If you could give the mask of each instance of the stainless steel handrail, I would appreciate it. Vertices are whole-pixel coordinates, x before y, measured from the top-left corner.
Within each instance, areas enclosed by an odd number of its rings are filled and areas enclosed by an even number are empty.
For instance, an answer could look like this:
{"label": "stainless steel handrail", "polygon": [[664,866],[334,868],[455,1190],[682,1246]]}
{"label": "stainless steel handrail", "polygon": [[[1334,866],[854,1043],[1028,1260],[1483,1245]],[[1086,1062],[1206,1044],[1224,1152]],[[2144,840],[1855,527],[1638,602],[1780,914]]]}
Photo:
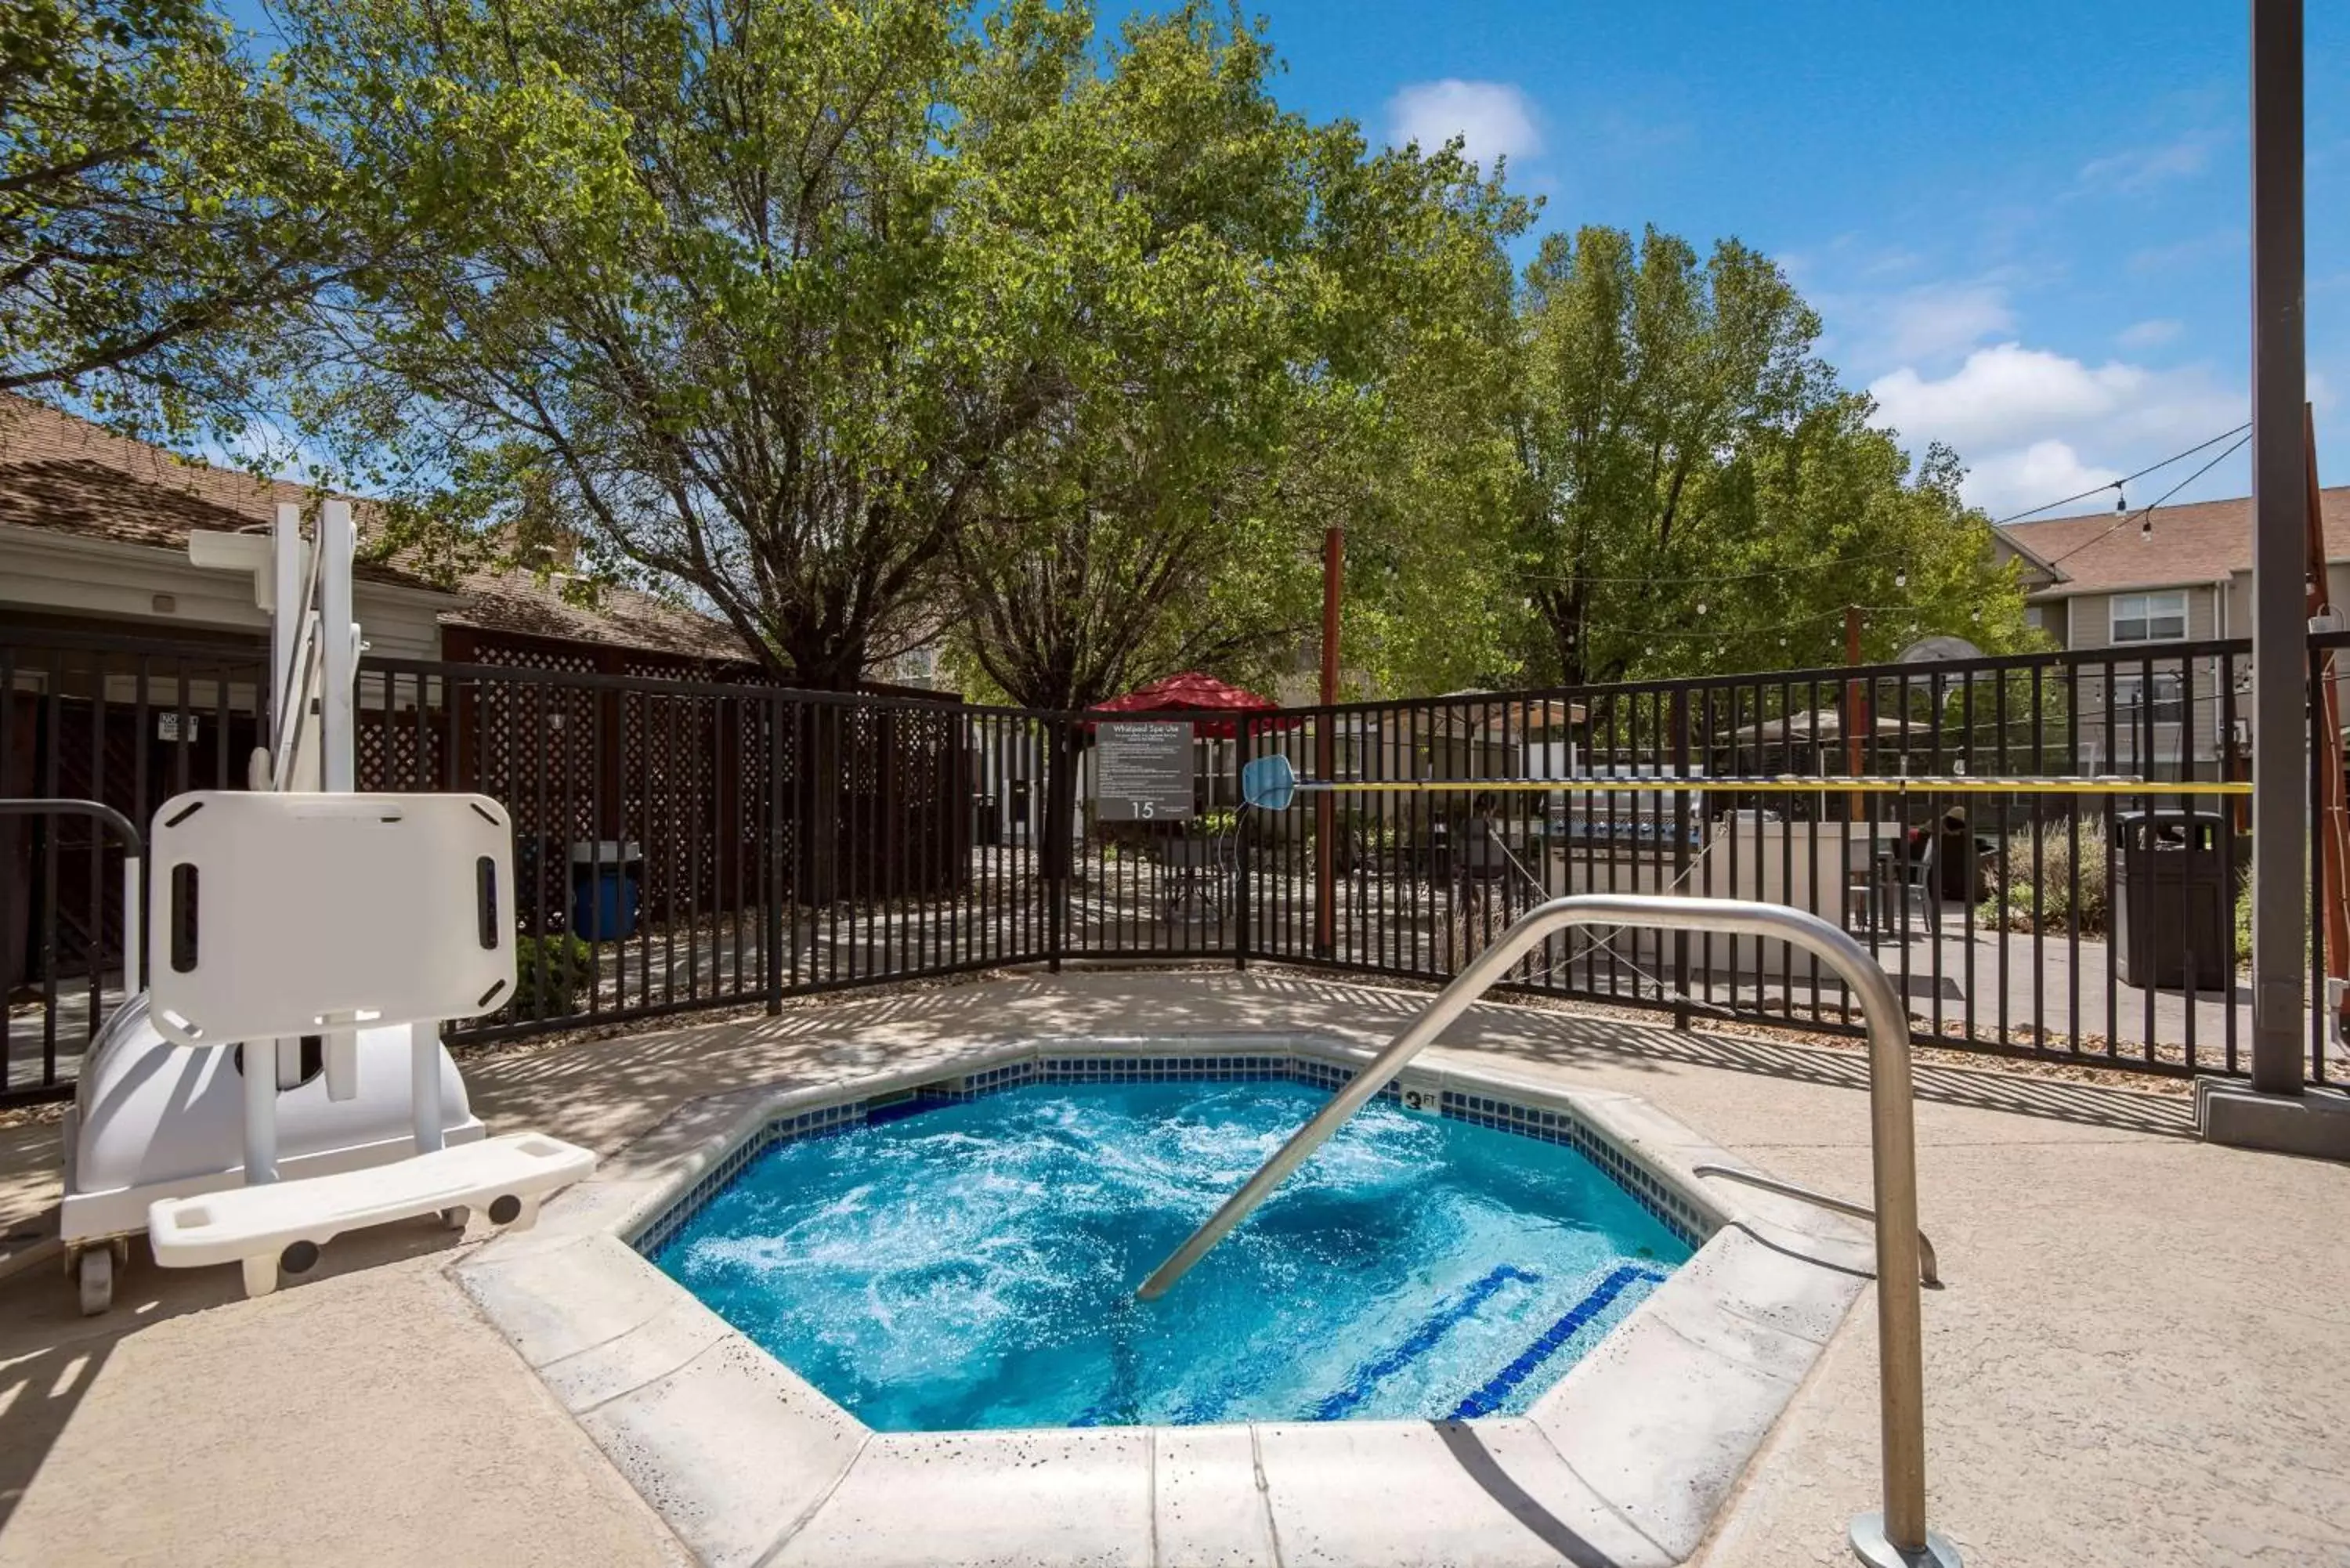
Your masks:
{"label": "stainless steel handrail", "polygon": [[1847,1539],[1863,1563],[1957,1568],[1957,1549],[1928,1530],[1925,1503],[1919,1231],[1918,1227],[1913,1091],[1906,1007],[1883,969],[1845,931],[1814,915],[1781,905],[1719,898],[1586,893],[1553,899],[1524,914],[1469,963],[1392,1042],[1296,1132],[1152,1273],[1137,1293],[1147,1302],[1163,1294],[1419,1054],[1545,938],[1572,926],[1628,926],[1752,936],[1784,941],[1825,960],[1856,994],[1869,1039],[1873,1174],[1876,1199],[1883,1509],[1853,1519]]}
{"label": "stainless steel handrail", "polygon": [[[1692,1175],[1732,1180],[1850,1216],[1874,1221],[1877,1214],[1871,1208],[1810,1189],[1743,1169],[1709,1163],[1691,1166]],[[1921,1284],[1934,1289],[1940,1286],[1937,1254],[1929,1236],[1921,1229],[1918,1233]]]}

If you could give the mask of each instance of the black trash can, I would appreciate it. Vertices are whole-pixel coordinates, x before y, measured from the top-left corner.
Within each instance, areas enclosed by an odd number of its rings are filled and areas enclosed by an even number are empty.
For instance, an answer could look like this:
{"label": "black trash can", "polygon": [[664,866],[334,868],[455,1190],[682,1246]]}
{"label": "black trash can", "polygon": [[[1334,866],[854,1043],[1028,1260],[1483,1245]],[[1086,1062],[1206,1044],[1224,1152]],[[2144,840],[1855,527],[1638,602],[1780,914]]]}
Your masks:
{"label": "black trash can", "polygon": [[1924,853],[1925,835],[1934,838],[1935,877],[1939,896],[1945,900],[1963,904],[1979,903],[1983,896],[1982,860],[1989,848],[1978,845],[1964,806],[1952,806],[1930,822],[1910,831],[1908,854],[1913,864]]}
{"label": "black trash can", "polygon": [[1001,846],[1003,836],[1003,815],[1000,797],[996,794],[982,792],[973,794],[973,825],[972,842],[984,846]]}
{"label": "black trash can", "polygon": [[1007,827],[1012,841],[1016,844],[1025,844],[1031,841],[1031,783],[1026,777],[1016,777],[1009,782]]}
{"label": "black trash can", "polygon": [[2231,847],[2223,842],[2230,826],[2224,814],[2154,810],[2116,818],[2113,954],[2123,983],[2157,989],[2185,989],[2191,971],[2196,990],[2225,993],[2232,982],[2235,888],[2229,861],[2239,873],[2249,864],[2250,841],[2239,838]]}
{"label": "black trash can", "polygon": [[1453,860],[1454,868],[1465,882],[1504,882],[1511,865],[1511,856],[1500,826],[1488,817],[1473,816],[1464,819]]}

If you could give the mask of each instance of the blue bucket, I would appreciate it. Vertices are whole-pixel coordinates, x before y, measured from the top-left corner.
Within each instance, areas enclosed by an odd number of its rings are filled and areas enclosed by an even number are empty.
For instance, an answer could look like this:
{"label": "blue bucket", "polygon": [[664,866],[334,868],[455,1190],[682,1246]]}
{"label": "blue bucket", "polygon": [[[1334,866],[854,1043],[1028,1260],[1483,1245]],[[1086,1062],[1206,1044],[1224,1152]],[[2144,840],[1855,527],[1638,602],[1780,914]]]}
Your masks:
{"label": "blue bucket", "polygon": [[626,939],[635,933],[640,901],[637,878],[623,867],[615,865],[594,869],[581,866],[575,873],[572,911],[573,932],[591,942]]}

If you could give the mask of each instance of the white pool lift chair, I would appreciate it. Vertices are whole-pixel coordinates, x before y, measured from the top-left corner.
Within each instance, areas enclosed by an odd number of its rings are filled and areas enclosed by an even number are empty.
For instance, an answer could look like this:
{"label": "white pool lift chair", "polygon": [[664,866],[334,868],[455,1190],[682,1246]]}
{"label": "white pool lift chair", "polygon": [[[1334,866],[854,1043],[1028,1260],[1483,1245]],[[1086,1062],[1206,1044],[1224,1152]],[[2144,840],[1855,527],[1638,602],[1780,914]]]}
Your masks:
{"label": "white pool lift chair", "polygon": [[86,1314],[106,1310],[130,1236],[146,1231],[157,1262],[168,1268],[241,1262],[248,1294],[309,1269],[328,1240],[358,1228],[433,1214],[461,1228],[477,1209],[499,1224],[528,1225],[545,1195],[593,1171],[591,1152],[533,1132],[487,1138],[439,1034],[439,1023],[493,1012],[512,993],[515,976],[511,822],[497,803],[481,795],[355,794],[354,694],[359,629],[350,618],[351,527],[348,503],[324,504],[317,549],[305,549],[296,508],[281,505],[274,536],[196,535],[190,554],[201,565],[252,569],[259,605],[273,613],[273,746],[253,757],[250,791],[183,794],[164,804],[150,829],[147,941],[126,943],[125,1000],[88,1051],[67,1122],[62,1236]]}

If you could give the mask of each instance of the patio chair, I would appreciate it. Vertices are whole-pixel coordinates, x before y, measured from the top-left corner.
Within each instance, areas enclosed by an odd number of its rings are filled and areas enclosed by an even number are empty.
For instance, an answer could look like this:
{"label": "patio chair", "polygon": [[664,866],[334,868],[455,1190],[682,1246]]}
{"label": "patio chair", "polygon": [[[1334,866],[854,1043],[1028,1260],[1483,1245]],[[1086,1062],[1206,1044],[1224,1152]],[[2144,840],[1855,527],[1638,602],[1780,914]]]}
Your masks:
{"label": "patio chair", "polygon": [[1187,919],[1222,919],[1222,885],[1227,846],[1216,836],[1199,838],[1184,835],[1159,839],[1154,844],[1160,870],[1160,896],[1164,919],[1170,922]]}
{"label": "patio chair", "polygon": [[1880,929],[1901,929],[1893,919],[1898,897],[1900,911],[1918,919],[1938,936],[1940,897],[1940,856],[1943,835],[1938,830],[1926,834],[1922,847],[1912,854],[1899,846],[1877,851],[1871,888],[1871,923]]}

